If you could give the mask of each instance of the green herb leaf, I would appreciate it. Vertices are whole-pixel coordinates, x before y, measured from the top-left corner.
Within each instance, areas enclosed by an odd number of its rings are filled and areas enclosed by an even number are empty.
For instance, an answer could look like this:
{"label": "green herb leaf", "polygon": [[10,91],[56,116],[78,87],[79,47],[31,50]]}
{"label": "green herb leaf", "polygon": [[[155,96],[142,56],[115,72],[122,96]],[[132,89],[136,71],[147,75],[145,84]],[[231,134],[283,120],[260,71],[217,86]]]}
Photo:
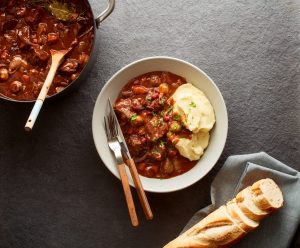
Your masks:
{"label": "green herb leaf", "polygon": [[64,3],[54,0],[50,1],[49,1],[47,5],[45,7],[51,14],[59,20],[64,21],[78,21],[86,19],[82,16],[82,14],[77,13],[75,7],[65,2]]}
{"label": "green herb leaf", "polygon": [[137,118],[137,114],[135,114],[130,117],[130,121],[135,121]]}
{"label": "green herb leaf", "polygon": [[160,105],[164,105],[166,100],[166,99],[167,98],[163,97],[159,99],[159,103]]}
{"label": "green herb leaf", "polygon": [[172,111],[173,110],[173,106],[170,106],[166,111],[166,113],[168,113]]}
{"label": "green herb leaf", "polygon": [[175,124],[172,124],[171,127],[171,131],[174,132],[178,130],[179,129],[179,125]]}
{"label": "green herb leaf", "polygon": [[159,140],[159,146],[161,146],[161,147],[165,145],[166,142],[162,140]]}
{"label": "green herb leaf", "polygon": [[176,120],[177,121],[181,119],[179,115],[175,114],[177,115],[173,115],[173,120]]}
{"label": "green herb leaf", "polygon": [[192,102],[188,105],[191,107],[196,108],[196,104],[193,102]]}
{"label": "green herb leaf", "polygon": [[152,99],[150,96],[146,96],[146,100],[149,101],[153,100]]}

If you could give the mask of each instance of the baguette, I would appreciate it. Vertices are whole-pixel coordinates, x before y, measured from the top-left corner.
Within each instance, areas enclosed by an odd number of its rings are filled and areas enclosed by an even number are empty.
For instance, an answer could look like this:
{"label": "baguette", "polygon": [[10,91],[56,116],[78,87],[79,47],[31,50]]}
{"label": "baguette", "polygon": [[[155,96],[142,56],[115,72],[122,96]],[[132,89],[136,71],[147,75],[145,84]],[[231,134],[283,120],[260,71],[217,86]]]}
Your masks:
{"label": "baguette", "polygon": [[248,187],[246,188],[237,194],[236,199],[236,201],[238,205],[245,214],[248,217],[253,220],[258,221],[264,218],[265,218],[265,216],[269,214],[269,212],[261,209],[255,205],[254,201],[253,200],[251,189],[251,187]]}
{"label": "baguette", "polygon": [[259,226],[259,221],[269,215],[269,214],[283,206],[283,198],[281,190],[273,180],[266,178],[258,181],[251,186],[241,191],[236,197],[210,214],[188,230],[178,237],[163,247],[166,248],[207,248],[230,247],[242,238],[249,232]]}
{"label": "baguette", "polygon": [[247,217],[247,216],[241,209],[236,202],[235,198],[226,204],[227,210],[234,220],[240,227],[242,229],[246,232],[248,232],[252,230],[257,227],[258,227],[259,223],[258,222]]}

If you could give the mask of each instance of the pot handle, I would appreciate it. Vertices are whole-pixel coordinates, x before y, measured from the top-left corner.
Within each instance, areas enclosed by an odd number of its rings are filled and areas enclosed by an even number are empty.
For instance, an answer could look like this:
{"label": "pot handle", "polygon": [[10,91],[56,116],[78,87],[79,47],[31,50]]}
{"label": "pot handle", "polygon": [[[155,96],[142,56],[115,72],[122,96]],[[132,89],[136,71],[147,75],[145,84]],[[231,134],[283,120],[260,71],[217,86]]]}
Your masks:
{"label": "pot handle", "polygon": [[104,20],[110,15],[114,8],[115,4],[115,0],[108,0],[108,4],[106,9],[95,19],[96,23],[96,27],[99,28],[100,25],[103,20]]}

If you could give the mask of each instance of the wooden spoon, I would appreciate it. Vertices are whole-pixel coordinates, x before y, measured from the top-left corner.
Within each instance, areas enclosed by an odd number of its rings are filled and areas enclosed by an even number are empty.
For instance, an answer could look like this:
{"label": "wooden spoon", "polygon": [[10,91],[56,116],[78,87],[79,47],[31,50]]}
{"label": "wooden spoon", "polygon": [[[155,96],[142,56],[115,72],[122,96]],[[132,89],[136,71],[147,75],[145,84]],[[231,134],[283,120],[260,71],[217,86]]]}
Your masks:
{"label": "wooden spoon", "polygon": [[51,66],[45,81],[37,99],[25,126],[25,130],[30,132],[33,128],[35,122],[42,107],[44,101],[46,97],[53,80],[55,75],[58,68],[62,62],[66,54],[68,54],[72,49],[72,47],[66,50],[58,50],[60,51],[54,50],[50,50],[52,62],[51,61]]}

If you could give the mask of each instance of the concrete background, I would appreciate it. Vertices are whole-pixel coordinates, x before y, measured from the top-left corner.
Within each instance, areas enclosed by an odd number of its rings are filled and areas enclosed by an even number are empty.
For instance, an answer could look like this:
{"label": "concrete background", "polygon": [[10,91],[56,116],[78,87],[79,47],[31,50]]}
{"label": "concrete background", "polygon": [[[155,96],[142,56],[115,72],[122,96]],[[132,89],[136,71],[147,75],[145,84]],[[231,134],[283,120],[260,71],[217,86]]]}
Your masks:
{"label": "concrete background", "polygon": [[[300,103],[300,62],[299,32],[300,28],[300,0],[242,0],[162,1],[116,0],[115,12],[100,26],[97,61],[79,90],[59,100],[45,104],[33,132],[29,134],[22,131],[32,105],[17,105],[0,102],[0,248],[7,248],[54,248],[58,247],[87,248],[101,247],[158,248],[176,236],[195,212],[210,203],[210,184],[218,170],[229,155],[264,151],[299,171]],[[136,230],[131,227],[120,183],[104,166],[94,147],[91,129],[92,112],[95,100],[106,81],[118,70],[134,60],[153,55],[165,55],[187,60],[204,70],[218,85],[226,101],[229,117],[229,130],[227,143],[221,158],[210,174],[194,185],[184,190],[168,194],[147,194],[156,218],[151,222],[146,221],[138,204],[138,213],[141,224]],[[91,0],[95,15],[105,7],[105,0]],[[300,247],[299,231],[291,247]],[[134,194],[135,202],[139,198]]]}

